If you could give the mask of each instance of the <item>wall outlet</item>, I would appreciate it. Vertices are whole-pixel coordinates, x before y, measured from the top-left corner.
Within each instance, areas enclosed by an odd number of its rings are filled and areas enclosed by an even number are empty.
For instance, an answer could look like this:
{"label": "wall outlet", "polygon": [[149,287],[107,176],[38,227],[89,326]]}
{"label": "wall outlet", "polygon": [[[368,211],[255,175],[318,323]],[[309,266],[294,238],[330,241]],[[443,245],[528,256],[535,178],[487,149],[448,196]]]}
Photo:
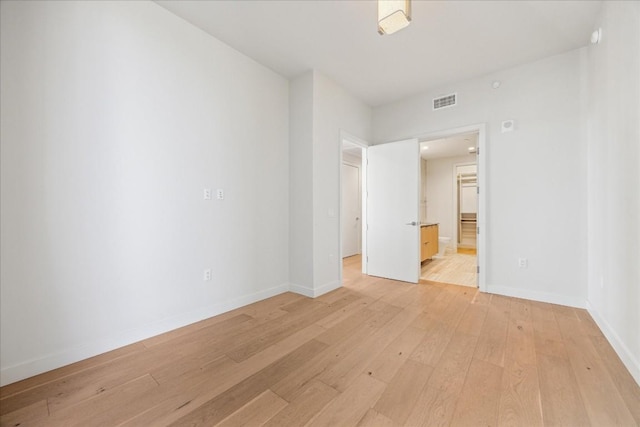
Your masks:
{"label": "wall outlet", "polygon": [[210,281],[212,278],[212,273],[211,269],[205,269],[203,273],[203,280],[206,281]]}
{"label": "wall outlet", "polygon": [[528,266],[528,259],[526,258],[519,258],[518,261],[518,267],[521,268],[527,268]]}
{"label": "wall outlet", "polygon": [[203,192],[203,196],[204,200],[210,200],[212,198],[212,194],[211,189],[205,188]]}
{"label": "wall outlet", "polygon": [[224,190],[222,189],[217,189],[216,195],[218,200],[223,200],[224,198]]}

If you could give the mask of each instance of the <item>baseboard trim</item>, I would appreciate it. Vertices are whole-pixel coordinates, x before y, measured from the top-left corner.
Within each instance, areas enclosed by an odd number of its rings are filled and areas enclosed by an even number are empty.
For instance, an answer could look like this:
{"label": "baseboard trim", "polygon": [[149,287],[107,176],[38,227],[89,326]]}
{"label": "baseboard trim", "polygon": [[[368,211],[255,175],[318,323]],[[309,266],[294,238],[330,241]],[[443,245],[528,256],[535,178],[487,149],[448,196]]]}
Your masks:
{"label": "baseboard trim", "polygon": [[305,286],[295,284],[291,283],[289,286],[289,291],[311,298],[315,298],[334,290],[340,288],[342,285],[340,281],[332,281],[320,286],[312,288]]}
{"label": "baseboard trim", "polygon": [[189,325],[243,306],[289,291],[289,284],[284,284],[254,293],[171,317],[103,339],[83,344],[35,359],[0,369],[0,386],[6,385],[110,351],[175,329]]}
{"label": "baseboard trim", "polygon": [[587,309],[590,314],[613,348],[638,385],[640,385],[640,362],[623,342],[615,331],[611,326],[599,313],[589,301],[587,301]]}
{"label": "baseboard trim", "polygon": [[305,296],[310,298],[314,298],[314,289],[304,286],[293,283],[289,284],[289,291]]}
{"label": "baseboard trim", "polygon": [[342,283],[338,280],[336,281],[328,282],[316,288],[315,295],[315,297],[317,297],[329,292],[330,292],[341,287]]}
{"label": "baseboard trim", "polygon": [[501,286],[487,285],[487,292],[507,296],[532,300],[542,302],[568,306],[578,308],[586,308],[586,301],[578,298],[561,295],[514,288]]}

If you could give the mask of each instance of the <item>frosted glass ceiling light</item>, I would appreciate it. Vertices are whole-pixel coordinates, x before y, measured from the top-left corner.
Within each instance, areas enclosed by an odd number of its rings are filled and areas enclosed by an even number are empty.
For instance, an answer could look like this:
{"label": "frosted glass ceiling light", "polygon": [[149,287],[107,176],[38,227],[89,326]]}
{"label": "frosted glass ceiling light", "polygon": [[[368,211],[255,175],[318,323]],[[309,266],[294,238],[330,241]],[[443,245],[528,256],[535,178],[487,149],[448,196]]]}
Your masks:
{"label": "frosted glass ceiling light", "polygon": [[411,9],[410,0],[378,0],[378,31],[381,35],[388,34],[392,34],[399,30],[408,26],[411,20]]}

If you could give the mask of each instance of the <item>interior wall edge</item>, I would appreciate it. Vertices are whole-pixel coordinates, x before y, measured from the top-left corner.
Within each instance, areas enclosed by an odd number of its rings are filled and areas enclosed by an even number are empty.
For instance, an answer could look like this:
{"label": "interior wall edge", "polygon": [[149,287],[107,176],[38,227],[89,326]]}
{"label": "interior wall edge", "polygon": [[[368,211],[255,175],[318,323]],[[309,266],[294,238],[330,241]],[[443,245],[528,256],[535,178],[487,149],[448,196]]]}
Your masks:
{"label": "interior wall edge", "polygon": [[340,280],[334,280],[318,286],[314,286],[313,288],[292,283],[288,286],[290,291],[310,298],[315,298],[342,287],[342,284]]}
{"label": "interior wall edge", "polygon": [[297,294],[307,297],[312,298],[314,298],[314,289],[307,286],[297,284],[293,283],[290,283],[289,288],[290,291]]}

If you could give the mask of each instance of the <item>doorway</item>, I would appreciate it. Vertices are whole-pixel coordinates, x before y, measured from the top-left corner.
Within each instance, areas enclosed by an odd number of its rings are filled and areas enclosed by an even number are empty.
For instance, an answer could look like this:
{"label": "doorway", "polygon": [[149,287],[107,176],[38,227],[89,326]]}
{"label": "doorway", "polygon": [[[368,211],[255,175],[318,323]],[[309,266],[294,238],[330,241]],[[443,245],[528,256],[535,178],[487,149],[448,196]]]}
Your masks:
{"label": "doorway", "polygon": [[[368,274],[368,256],[370,251],[368,233],[372,224],[368,224],[367,201],[367,194],[371,189],[368,182],[369,156],[368,143],[341,131],[340,165],[342,165],[343,148],[358,146],[362,155],[361,180],[362,195],[361,238],[361,248],[363,263],[358,258],[358,267],[361,267],[361,274]],[[426,134],[417,135],[415,141],[415,151],[416,155],[413,161],[420,163],[421,142],[428,142],[453,136],[472,133],[476,135],[476,144],[477,182],[478,188],[482,188],[486,166],[486,127],[483,123]],[[486,292],[486,268],[487,258],[485,254],[486,238],[486,232],[481,233],[485,226],[486,191],[479,191],[477,201],[477,253],[475,262],[476,268],[476,285],[481,291]],[[425,198],[424,217],[419,214],[424,210],[417,206],[421,203],[420,192],[416,190],[416,221],[408,217],[400,220],[408,221],[406,225],[421,225],[426,216],[428,209],[428,204]],[[409,269],[415,268],[420,274],[420,256],[416,256],[416,262]],[[343,276],[343,269],[340,268],[340,281],[344,283],[350,279]],[[342,260],[342,230],[340,226],[340,251]],[[416,238],[416,247],[420,255],[419,238]],[[421,235],[421,227],[416,227],[417,236]],[[410,182],[419,184],[420,178],[418,177]],[[453,213],[449,217],[449,222],[453,225]],[[350,260],[360,255],[356,255],[345,259]],[[442,245],[445,250],[449,244]],[[468,155],[470,144],[466,148]],[[388,143],[393,146],[398,143]],[[342,168],[340,168],[340,175],[342,175]],[[449,194],[453,194],[452,187]],[[432,233],[424,234],[433,236]]]}
{"label": "doorway", "polygon": [[456,248],[458,253],[462,253],[476,255],[477,249],[477,163],[472,163],[456,164],[454,172],[456,181],[455,186],[455,199],[454,203],[455,219]]}
{"label": "doorway", "polygon": [[[367,143],[345,132],[341,132],[341,143],[340,158],[341,162],[340,171],[340,246],[342,265],[349,264],[351,271],[357,270],[366,273],[366,263],[362,262],[362,258],[366,259],[366,233],[364,229],[366,222],[366,205],[363,200],[366,195],[366,169]],[[340,281],[349,280],[349,277],[345,277],[341,268]]]}
{"label": "doorway", "polygon": [[361,191],[360,166],[351,159],[345,153],[343,156],[342,171],[341,200],[341,217],[342,239],[342,257],[345,258],[361,254],[361,229],[360,225],[361,213]]}
{"label": "doorway", "polygon": [[[427,138],[421,142],[421,192],[420,199],[422,227],[428,227],[437,238],[429,239],[437,242],[437,249],[431,251],[422,258],[420,278],[424,280],[473,287],[478,287],[477,229],[478,201],[477,149],[479,140],[479,130],[452,134],[434,139]],[[429,241],[430,246],[436,244]]]}

